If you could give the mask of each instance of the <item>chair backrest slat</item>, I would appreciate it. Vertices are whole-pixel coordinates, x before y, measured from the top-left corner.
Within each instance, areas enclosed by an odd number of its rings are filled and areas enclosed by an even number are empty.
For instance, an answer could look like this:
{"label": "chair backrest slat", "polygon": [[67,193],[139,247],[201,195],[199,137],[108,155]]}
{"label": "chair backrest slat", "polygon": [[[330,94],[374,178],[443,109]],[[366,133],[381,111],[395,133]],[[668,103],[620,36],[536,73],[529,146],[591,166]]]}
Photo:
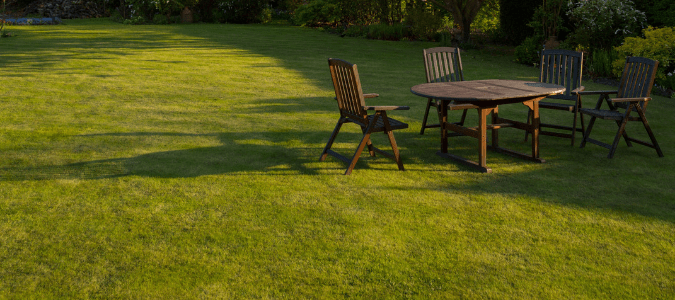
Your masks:
{"label": "chair backrest slat", "polygon": [[328,60],[337,100],[339,108],[342,114],[351,117],[356,117],[365,118],[367,114],[363,107],[365,106],[365,102],[356,65],[343,60],[332,58]]}
{"label": "chair backrest slat", "polygon": [[464,81],[459,48],[447,47],[435,47],[437,48],[424,49],[423,51],[426,75],[428,83],[439,82],[443,82]]}
{"label": "chair backrest slat", "polygon": [[[650,97],[656,75],[659,62],[654,60],[640,57],[627,57],[625,66],[623,71],[617,96],[619,98],[633,98]],[[619,103],[617,106],[625,108],[628,106],[624,103]],[[643,106],[643,109],[646,109],[646,102]]]}
{"label": "chair backrest slat", "polygon": [[539,82],[556,84],[564,86],[566,89],[565,93],[548,97],[559,99],[572,100],[576,101],[576,96],[571,94],[571,91],[581,86],[582,71],[583,57],[583,53],[567,50],[543,50],[541,54],[540,74],[539,78]]}

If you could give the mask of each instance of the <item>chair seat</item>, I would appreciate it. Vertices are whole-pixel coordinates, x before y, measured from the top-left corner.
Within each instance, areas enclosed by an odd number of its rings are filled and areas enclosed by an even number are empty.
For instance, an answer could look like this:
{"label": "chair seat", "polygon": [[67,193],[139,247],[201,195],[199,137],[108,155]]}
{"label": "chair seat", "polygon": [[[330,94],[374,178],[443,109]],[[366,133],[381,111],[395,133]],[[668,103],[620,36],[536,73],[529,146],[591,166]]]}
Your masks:
{"label": "chair seat", "polygon": [[[389,117],[388,118],[388,119],[390,126],[392,130],[404,129],[408,128],[408,124]],[[377,132],[384,131],[384,125],[383,118],[378,118],[374,129],[373,132]],[[369,115],[368,118],[371,122],[375,115]]]}
{"label": "chair seat", "polygon": [[579,110],[583,114],[590,115],[599,118],[607,120],[607,119],[612,120],[622,120],[624,116],[624,113],[617,111],[610,110],[592,109],[583,108]]}
{"label": "chair seat", "polygon": [[551,109],[560,110],[564,110],[572,112],[574,111],[574,104],[570,104],[551,102],[545,102],[541,101],[539,102],[539,106],[540,108]]}

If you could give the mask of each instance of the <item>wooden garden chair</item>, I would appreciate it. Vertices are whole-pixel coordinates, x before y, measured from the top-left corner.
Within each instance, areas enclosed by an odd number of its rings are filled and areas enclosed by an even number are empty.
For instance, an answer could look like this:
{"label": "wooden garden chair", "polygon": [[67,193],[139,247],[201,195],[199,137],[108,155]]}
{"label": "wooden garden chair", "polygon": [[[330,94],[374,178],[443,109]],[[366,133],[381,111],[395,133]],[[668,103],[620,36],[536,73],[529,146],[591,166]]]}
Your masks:
{"label": "wooden garden chair", "polygon": [[[579,92],[580,95],[600,94],[599,99],[594,109],[581,108],[580,113],[592,116],[580,147],[583,148],[589,142],[609,149],[608,159],[613,157],[621,136],[631,148],[632,142],[647,146],[655,149],[659,157],[663,157],[663,154],[647,121],[645,113],[648,104],[651,99],[650,94],[654,84],[655,76],[659,62],[641,57],[628,57],[621,77],[619,89],[615,91],[597,91]],[[597,118],[615,121],[619,128],[611,145],[600,142],[589,137]],[[629,137],[625,130],[628,121],[641,121],[651,140],[651,143]],[[608,105],[609,109],[600,109],[604,100]],[[609,94],[616,94],[616,98],[610,98]],[[638,116],[630,116],[634,111]]]}
{"label": "wooden garden chair", "polygon": [[[328,61],[339,110],[340,117],[334,130],[320,157],[320,161],[324,161],[328,154],[334,156],[349,165],[344,175],[350,175],[366,145],[371,156],[375,156],[375,151],[393,160],[397,163],[399,170],[404,170],[393,132],[395,130],[408,128],[408,124],[399,121],[388,117],[386,112],[392,110],[409,110],[408,106],[366,106],[364,99],[378,97],[378,94],[363,94],[356,65],[343,60],[330,58]],[[360,126],[363,133],[361,141],[351,160],[330,149],[336,138],[341,127],[346,123],[353,123]],[[370,138],[371,133],[384,132],[389,138],[393,153],[386,152],[373,146]],[[367,111],[375,111],[369,115]]]}
{"label": "wooden garden chair", "polygon": [[[464,81],[460,52],[460,48],[446,47],[437,47],[423,50],[425,68],[427,83]],[[429,98],[427,104],[420,133],[422,136],[426,128],[433,128],[440,127],[440,101],[435,99]],[[467,113],[467,109],[478,108],[477,106],[470,104],[456,104],[452,103],[448,106],[448,110],[462,110],[463,114],[459,122],[455,122],[456,125],[463,126]],[[436,108],[437,114],[439,117],[439,123],[433,124],[427,124],[429,112],[432,106]],[[451,136],[462,135],[458,133],[450,133]]]}
{"label": "wooden garden chair", "polygon": [[[540,134],[544,135],[562,137],[571,139],[571,145],[574,146],[576,132],[579,131],[583,134],[585,128],[584,123],[583,116],[581,116],[581,128],[577,128],[577,120],[578,112],[582,105],[581,97],[576,93],[585,90],[581,83],[582,75],[583,53],[567,50],[543,50],[541,54],[539,81],[543,83],[550,83],[564,86],[566,90],[563,94],[551,96],[539,102],[539,108],[569,112],[573,114],[572,126],[548,123],[541,121],[541,109],[540,112]],[[532,110],[528,110],[528,124],[532,124]],[[525,132],[525,140],[527,140],[529,132]],[[548,130],[555,129],[555,131]]]}

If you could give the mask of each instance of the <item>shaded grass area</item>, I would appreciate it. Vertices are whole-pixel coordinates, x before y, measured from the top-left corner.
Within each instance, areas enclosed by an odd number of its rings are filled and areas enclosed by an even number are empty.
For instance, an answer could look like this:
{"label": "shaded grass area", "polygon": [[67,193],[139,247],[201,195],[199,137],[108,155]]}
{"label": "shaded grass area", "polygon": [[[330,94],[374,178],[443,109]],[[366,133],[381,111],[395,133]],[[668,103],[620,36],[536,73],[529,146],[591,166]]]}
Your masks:
{"label": "shaded grass area", "polygon": [[[434,44],[378,41],[345,38],[288,26],[198,24],[174,26],[124,26],[104,20],[72,20],[61,26],[11,28],[18,36],[0,41],[2,80],[0,91],[0,236],[0,296],[10,298],[586,298],[666,298],[675,293],[674,183],[672,150],[675,142],[668,122],[675,111],[667,98],[655,97],[647,116],[666,156],[659,159],[651,148],[621,144],[614,159],[608,160],[606,149],[590,145],[583,149],[569,147],[569,140],[541,137],[541,156],[548,162],[539,165],[489,151],[488,162],[495,173],[483,175],[434,155],[440,142],[437,129],[418,135],[426,99],[412,95],[408,88],[424,81],[421,50]],[[391,116],[411,124],[411,129],[395,132],[407,171],[401,173],[389,159],[363,157],[351,177],[342,176],[345,166],[337,160],[317,161],[338,117],[326,60],[332,56],[358,64],[364,91],[382,95],[368,104],[409,105],[412,110],[391,112]],[[511,55],[486,50],[462,52],[466,79],[502,78],[536,80],[537,69],[512,63]],[[346,125],[334,147],[350,155],[360,139],[360,130]],[[500,132],[501,145],[527,153],[523,132],[507,129]],[[450,140],[453,153],[476,158],[477,141],[467,137]],[[525,106],[500,106],[500,116],[526,119]],[[593,135],[611,140],[616,126],[597,122]],[[569,115],[550,112],[547,120],[567,121]],[[588,91],[609,88],[584,82]],[[386,138],[378,134],[373,142],[386,146]],[[627,131],[645,137],[638,125]],[[587,108],[596,101],[584,98]]]}

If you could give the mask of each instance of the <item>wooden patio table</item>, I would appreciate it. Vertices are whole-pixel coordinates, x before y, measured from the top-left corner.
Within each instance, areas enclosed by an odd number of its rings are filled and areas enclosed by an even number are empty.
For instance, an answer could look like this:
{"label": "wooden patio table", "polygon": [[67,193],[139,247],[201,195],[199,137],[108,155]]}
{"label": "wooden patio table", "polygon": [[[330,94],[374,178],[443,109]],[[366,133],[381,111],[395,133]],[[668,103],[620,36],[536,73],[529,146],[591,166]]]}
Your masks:
{"label": "wooden patio table", "polygon": [[[474,81],[464,81],[429,83],[415,85],[410,89],[413,94],[426,98],[433,98],[441,101],[440,117],[441,127],[441,149],[437,152],[438,156],[449,158],[487,173],[491,173],[492,169],[486,166],[487,129],[492,130],[492,144],[489,148],[495,151],[537,162],[546,162],[539,157],[539,101],[550,95],[560,94],[565,91],[565,87],[559,85],[528,81],[512,80],[476,80]],[[526,130],[532,134],[531,144],[532,154],[528,155],[511,150],[499,147],[498,134],[497,129],[511,127]],[[479,139],[479,162],[472,161],[460,156],[448,153],[448,129],[463,135]],[[478,127],[469,128],[448,122],[448,106],[452,103],[452,107],[467,108],[477,108],[479,117]],[[498,105],[508,104],[521,103],[533,111],[533,124],[500,118],[498,114]],[[487,116],[492,112],[492,124],[487,125]]]}

